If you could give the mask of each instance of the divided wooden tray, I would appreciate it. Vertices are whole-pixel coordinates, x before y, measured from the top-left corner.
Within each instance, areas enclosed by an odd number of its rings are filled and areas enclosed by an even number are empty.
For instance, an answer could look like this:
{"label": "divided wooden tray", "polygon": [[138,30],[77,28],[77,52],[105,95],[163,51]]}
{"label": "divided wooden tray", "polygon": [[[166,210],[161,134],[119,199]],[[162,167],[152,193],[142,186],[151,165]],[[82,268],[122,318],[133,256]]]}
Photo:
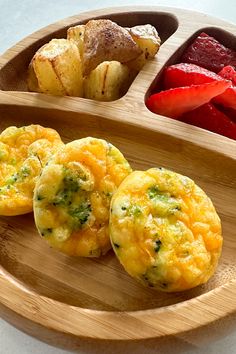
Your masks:
{"label": "divided wooden tray", "polygon": [[[151,113],[145,106],[145,97],[156,82],[165,64],[176,62],[192,37],[203,30],[215,36],[224,44],[236,48],[236,26],[201,14],[179,9],[158,7],[139,7],[134,9],[126,7],[95,11],[74,16],[40,30],[17,44],[0,57],[0,131],[10,125],[21,125],[35,123],[55,128],[66,142],[86,136],[93,136],[107,139],[121,150],[135,169],[146,169],[152,166],[164,166],[193,178],[211,197],[222,220],[224,240],[223,252],[217,272],[207,284],[182,293],[166,294],[144,288],[126,274],[111,251],[105,256],[99,259],[70,258],[51,249],[39,236],[35,228],[32,213],[20,217],[0,217],[0,299],[2,316],[19,328],[37,337],[57,343],[59,338],[68,337],[78,341],[82,338],[121,340],[132,340],[154,338],[171,335],[178,336],[184,332],[208,325],[235,312],[236,308],[236,226],[236,142],[219,135]],[[156,59],[147,64],[138,75],[125,96],[114,102],[106,103],[71,97],[56,97],[26,92],[25,77],[28,64],[35,51],[51,38],[64,37],[69,26],[86,22],[92,18],[109,18],[123,26],[151,23],[157,28],[163,43]]]}

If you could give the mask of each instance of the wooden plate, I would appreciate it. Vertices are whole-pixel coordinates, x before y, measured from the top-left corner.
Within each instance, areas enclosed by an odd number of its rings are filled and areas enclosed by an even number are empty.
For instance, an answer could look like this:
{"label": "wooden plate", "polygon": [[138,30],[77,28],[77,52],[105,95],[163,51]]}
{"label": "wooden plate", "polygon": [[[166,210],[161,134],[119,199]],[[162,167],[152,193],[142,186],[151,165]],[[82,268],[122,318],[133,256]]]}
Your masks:
{"label": "wooden plate", "polygon": [[[125,340],[145,339],[178,334],[205,326],[233,313],[236,308],[236,242],[235,214],[236,196],[236,142],[224,137],[186,124],[153,114],[145,106],[145,96],[157,80],[165,64],[176,62],[192,37],[203,30],[215,36],[224,44],[232,47],[235,43],[236,26],[198,13],[170,8],[119,8],[91,12],[70,18],[49,26],[23,40],[5,53],[0,59],[0,131],[10,125],[21,125],[35,123],[56,128],[65,142],[87,136],[102,137],[116,145],[128,159],[134,169],[146,169],[152,166],[164,166],[193,178],[211,197],[222,220],[224,239],[223,254],[216,274],[207,284],[182,293],[165,294],[144,288],[124,272],[112,252],[99,259],[70,258],[50,248],[37,234],[32,215],[0,218],[0,298],[2,315],[15,325],[39,338],[59,337]],[[51,38],[65,36],[67,27],[101,17],[109,18],[126,27],[149,22],[155,26],[164,42],[156,59],[147,64],[137,77],[124,97],[117,101],[106,103],[71,97],[55,97],[26,92],[25,77],[28,64],[35,51]]]}

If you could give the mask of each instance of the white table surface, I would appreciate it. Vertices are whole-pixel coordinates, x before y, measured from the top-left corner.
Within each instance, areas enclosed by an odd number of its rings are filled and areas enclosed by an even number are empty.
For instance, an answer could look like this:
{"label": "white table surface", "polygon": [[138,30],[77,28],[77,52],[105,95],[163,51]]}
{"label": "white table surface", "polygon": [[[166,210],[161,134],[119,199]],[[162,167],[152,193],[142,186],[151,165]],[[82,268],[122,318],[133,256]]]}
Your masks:
{"label": "white table surface", "polygon": [[[184,0],[149,1],[137,0],[115,0],[117,1],[107,0],[100,1],[88,0],[83,1],[69,0],[0,0],[0,54],[15,43],[31,33],[51,23],[72,15],[85,11],[100,8],[127,5],[153,5],[171,6],[190,9],[206,13],[216,17],[220,17],[231,22],[235,22],[236,16],[236,6],[234,0],[200,0],[196,1]],[[0,354],[63,354],[71,352],[52,347],[33,338],[19,331],[4,321],[0,319]],[[77,353],[83,354],[121,353],[150,354],[169,354],[166,352],[168,345],[158,350],[154,343],[153,347],[143,347],[142,344],[136,345],[111,345],[107,346],[103,344],[98,345],[82,344]],[[175,347],[174,354],[184,353],[193,354],[232,354],[236,353],[236,331],[220,339],[201,348],[195,348],[190,346],[185,350],[182,345]]]}

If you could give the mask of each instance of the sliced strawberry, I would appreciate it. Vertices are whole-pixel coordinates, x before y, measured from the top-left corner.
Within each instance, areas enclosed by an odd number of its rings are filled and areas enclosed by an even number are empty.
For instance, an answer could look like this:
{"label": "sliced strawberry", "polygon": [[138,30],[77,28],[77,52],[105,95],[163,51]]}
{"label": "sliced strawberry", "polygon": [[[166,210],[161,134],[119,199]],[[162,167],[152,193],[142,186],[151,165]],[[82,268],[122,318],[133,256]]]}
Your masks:
{"label": "sliced strawberry", "polygon": [[222,112],[226,115],[233,121],[236,123],[236,110],[235,110],[231,108],[226,107],[217,105],[216,108]]}
{"label": "sliced strawberry", "polygon": [[210,36],[203,32],[201,33],[187,49],[184,53],[181,61],[196,64],[214,72],[218,72],[225,66],[230,65],[236,68],[236,53],[234,50],[227,48],[219,42],[214,38]]}
{"label": "sliced strawberry", "polygon": [[232,85],[235,86],[236,86],[236,71],[232,66],[228,65],[229,66],[225,66],[218,74],[220,76],[225,79],[230,80],[232,81]]}
{"label": "sliced strawberry", "polygon": [[225,92],[220,95],[216,97],[215,97],[213,101],[218,104],[220,104],[226,107],[232,108],[232,109],[236,110],[236,86],[230,86]]}
{"label": "sliced strawberry", "polygon": [[146,103],[147,107],[153,112],[162,115],[173,118],[177,118],[184,113],[194,109],[204,104],[209,102],[212,98],[222,93],[229,87],[230,83],[229,81],[213,81],[215,82],[198,85],[194,85],[185,87],[181,87],[168,90],[155,94],[149,97]]}
{"label": "sliced strawberry", "polygon": [[236,70],[231,66],[225,66],[219,73],[218,75],[226,79],[231,80],[231,86],[222,94],[214,99],[214,103],[215,102],[222,105],[226,107],[233,108],[231,109],[236,110]]}
{"label": "sliced strawberry", "polygon": [[[215,73],[204,68],[202,68],[194,64],[182,63],[170,66],[165,70],[164,75],[164,88],[170,88],[202,84],[211,82],[216,81],[220,81],[225,80],[219,75],[215,74]],[[230,108],[236,109],[236,87],[230,86],[226,91],[217,97],[214,98],[214,102]],[[231,66],[227,66],[222,70],[223,74],[227,76],[227,80],[233,73],[231,69],[229,75],[229,70],[225,71],[223,70],[226,68],[232,68],[234,72],[234,70]],[[232,81],[229,82],[232,83]]]}
{"label": "sliced strawberry", "polygon": [[166,89],[184,86],[197,85],[214,81],[222,81],[223,79],[222,77],[213,72],[194,64],[184,63],[180,63],[178,64],[169,66],[165,69],[164,74],[164,88]]}
{"label": "sliced strawberry", "polygon": [[208,103],[192,111],[186,113],[180,117],[180,120],[185,122],[211,131],[225,136],[230,138],[236,140],[236,123],[230,120],[230,118],[220,111],[212,104]]}

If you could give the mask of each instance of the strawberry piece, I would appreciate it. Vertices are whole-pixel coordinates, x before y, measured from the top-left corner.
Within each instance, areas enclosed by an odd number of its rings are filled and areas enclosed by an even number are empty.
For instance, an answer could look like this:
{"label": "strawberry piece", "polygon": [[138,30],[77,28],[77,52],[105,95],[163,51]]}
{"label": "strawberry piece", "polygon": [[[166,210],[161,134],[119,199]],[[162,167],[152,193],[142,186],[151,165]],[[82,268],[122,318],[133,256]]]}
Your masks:
{"label": "strawberry piece", "polygon": [[225,66],[218,74],[220,76],[225,79],[230,80],[232,81],[232,85],[235,86],[236,86],[236,71],[232,66],[228,65],[229,66]]}
{"label": "strawberry piece", "polygon": [[154,94],[149,97],[146,103],[147,107],[153,112],[162,115],[172,118],[177,118],[184,113],[194,109],[204,104],[209,102],[212,98],[222,93],[229,87],[230,83],[229,81],[215,81],[211,83],[207,83],[199,85],[194,85],[190,86],[171,89]]}
{"label": "strawberry piece", "polygon": [[230,118],[220,111],[212,104],[208,103],[192,111],[188,112],[181,116],[180,120],[182,121],[208,130],[225,136],[230,138],[236,140],[236,123],[230,120]]}
{"label": "strawberry piece", "polygon": [[214,72],[218,72],[225,66],[230,65],[236,68],[236,53],[234,50],[227,48],[219,42],[214,38],[210,36],[203,32],[201,33],[187,49],[184,53],[181,61],[196,64]]}
{"label": "strawberry piece", "polygon": [[164,86],[166,89],[184,86],[197,85],[214,81],[222,81],[223,79],[222,77],[213,72],[194,64],[184,63],[180,63],[178,64],[172,65],[166,68],[164,72]]}
{"label": "strawberry piece", "polygon": [[231,80],[231,86],[222,94],[214,99],[214,103],[215,102],[222,105],[226,107],[233,108],[231,109],[236,110],[236,70],[231,66],[225,66],[219,73],[218,75],[226,79]]}
{"label": "strawberry piece", "polygon": [[218,104],[220,104],[226,107],[232,108],[232,109],[236,110],[236,86],[230,86],[225,92],[220,95],[216,97],[215,97],[213,101]]}
{"label": "strawberry piece", "polygon": [[[184,63],[173,65],[165,69],[164,76],[164,88],[170,88],[184,86],[197,85],[211,82],[216,81],[220,81],[225,80],[220,76],[215,73],[204,68],[202,68],[194,64]],[[217,97],[214,98],[214,102],[230,108],[236,109],[236,87],[230,86],[226,91]],[[230,66],[226,66],[221,72],[223,71],[223,75],[227,75],[227,79],[234,75],[234,69]],[[225,68],[232,68],[232,70],[230,69],[230,75],[228,70],[224,70]]]}
{"label": "strawberry piece", "polygon": [[217,105],[216,108],[222,112],[227,116],[233,121],[236,123],[236,110],[235,110],[231,108]]}

